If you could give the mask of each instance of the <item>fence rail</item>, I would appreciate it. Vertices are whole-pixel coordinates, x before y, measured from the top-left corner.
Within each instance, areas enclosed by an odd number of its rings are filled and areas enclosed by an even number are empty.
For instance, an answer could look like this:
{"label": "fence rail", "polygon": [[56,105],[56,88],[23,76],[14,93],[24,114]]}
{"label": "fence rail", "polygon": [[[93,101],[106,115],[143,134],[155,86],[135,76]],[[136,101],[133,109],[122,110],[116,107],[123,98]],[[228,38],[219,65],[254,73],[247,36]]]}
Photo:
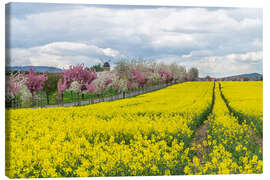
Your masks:
{"label": "fence rail", "polygon": [[[73,101],[74,102],[66,103],[60,103],[52,105],[45,105],[45,100],[41,95],[41,99],[37,98],[34,99],[34,103],[36,106],[31,108],[34,108],[32,109],[41,108],[61,107],[78,106],[91,104],[95,104],[101,102],[105,102],[117,100],[127,98],[132,97],[150,92],[157,90],[162,89],[171,85],[181,83],[183,83],[179,81],[175,81],[177,82],[170,82],[172,83],[154,85],[149,87],[138,89],[134,91],[126,92],[124,92],[111,96],[95,98],[90,98],[86,100],[83,100],[74,98]],[[21,105],[15,105],[15,103],[14,103],[11,108],[16,109],[22,108]]]}
{"label": "fence rail", "polygon": [[101,102],[105,102],[117,100],[127,98],[132,97],[150,92],[157,90],[162,89],[169,86],[175,84],[180,83],[182,82],[177,81],[173,83],[171,83],[156,85],[144,88],[129,92],[124,92],[119,94],[113,95],[115,96],[102,97],[95,99],[91,99],[83,101],[68,103],[61,104],[55,105],[49,105],[45,106],[45,108],[54,107],[61,107],[78,106],[91,104],[95,104]]}

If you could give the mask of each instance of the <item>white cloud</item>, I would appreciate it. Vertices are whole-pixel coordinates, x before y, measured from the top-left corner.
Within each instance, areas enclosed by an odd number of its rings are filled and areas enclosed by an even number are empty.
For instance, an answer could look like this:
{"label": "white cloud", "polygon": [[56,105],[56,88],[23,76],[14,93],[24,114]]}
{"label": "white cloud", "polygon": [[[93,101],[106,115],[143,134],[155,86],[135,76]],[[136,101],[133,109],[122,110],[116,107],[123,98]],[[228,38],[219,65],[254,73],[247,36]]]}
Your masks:
{"label": "white cloud", "polygon": [[119,52],[115,50],[113,50],[110,48],[105,48],[107,49],[103,49],[102,51],[104,54],[104,55],[108,56],[115,57],[119,55]]}
{"label": "white cloud", "polygon": [[252,45],[257,49],[261,50],[263,46],[262,40],[256,39],[252,42]]}
{"label": "white cloud", "polygon": [[257,61],[261,61],[263,57],[262,58],[262,53],[261,51],[259,52],[249,52],[245,54],[231,54],[226,56],[227,59],[234,61],[252,61],[256,62]]}
{"label": "white cloud", "polygon": [[162,58],[157,60],[157,62],[170,63],[176,62],[176,63],[187,67],[188,68],[195,67],[199,69],[200,76],[203,77],[207,75],[211,75],[217,77],[221,77],[239,74],[245,73],[262,72],[262,51],[259,52],[251,52],[240,54],[231,54],[224,56],[209,56],[201,57],[197,52],[195,56],[192,56],[192,53],[181,57],[177,56],[172,56]]}
{"label": "white cloud", "polygon": [[188,67],[193,66],[199,67],[202,74],[211,74],[219,76],[223,74],[236,73],[247,71],[254,71],[261,72],[262,48],[262,10],[249,8],[188,8],[166,7],[146,7],[148,8],[105,6],[74,6],[74,8],[63,9],[55,11],[43,11],[39,13],[27,14],[22,18],[11,16],[10,24],[11,54],[13,64],[20,65],[41,65],[64,66],[68,64],[84,63],[89,65],[94,63],[99,62],[98,57],[105,57],[116,58],[124,55],[133,57],[135,56],[167,63],[174,62],[180,63]]}
{"label": "white cloud", "polygon": [[162,63],[166,64],[179,63],[181,62],[181,57],[179,56],[171,55],[167,55],[169,56],[159,58],[155,60],[157,63]]}
{"label": "white cloud", "polygon": [[201,57],[208,56],[214,53],[210,50],[194,50],[196,51],[192,51],[188,54],[186,54],[182,55],[182,58],[186,58],[197,57]]}
{"label": "white cloud", "polygon": [[[245,34],[261,27],[262,23],[262,19],[255,12],[261,12],[257,9],[239,9],[235,10],[230,9],[210,10],[203,8],[152,8],[133,9],[123,8],[119,9],[115,8],[97,7],[77,7],[77,8],[52,12],[45,12],[38,14],[33,14],[27,15],[25,19],[12,18],[11,23],[11,31],[13,42],[20,42],[35,36],[31,41],[48,41],[48,39],[54,41],[64,41],[68,40],[75,41],[87,41],[91,44],[100,45],[111,41],[129,44],[134,44],[143,45],[142,47],[163,49],[164,48],[174,49],[189,48],[200,48],[204,46],[215,46],[211,41],[223,40],[223,44],[227,43],[235,37],[245,40],[240,44],[246,47],[247,38]],[[245,11],[254,11],[252,16],[247,16],[241,19],[237,19],[237,14],[242,16],[246,15]],[[250,34],[250,39],[258,34]],[[116,46],[114,43],[109,46]]]}
{"label": "white cloud", "polygon": [[93,45],[89,45],[81,43],[61,42],[56,42],[41,46],[29,48],[16,48],[12,49],[10,53],[11,65],[15,66],[16,65],[21,65],[22,63],[25,65],[38,65],[55,66],[62,67],[70,64],[74,65],[84,63],[87,65],[91,65],[96,64],[101,62],[99,58],[106,57],[115,57],[120,54],[118,51],[108,48],[100,48]]}

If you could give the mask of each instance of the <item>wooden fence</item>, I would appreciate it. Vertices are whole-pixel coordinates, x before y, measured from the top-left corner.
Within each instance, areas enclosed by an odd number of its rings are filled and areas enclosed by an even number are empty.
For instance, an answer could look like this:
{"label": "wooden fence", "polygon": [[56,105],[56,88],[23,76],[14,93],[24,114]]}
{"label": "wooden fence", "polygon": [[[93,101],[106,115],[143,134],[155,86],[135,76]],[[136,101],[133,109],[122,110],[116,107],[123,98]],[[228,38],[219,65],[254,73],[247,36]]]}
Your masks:
{"label": "wooden fence", "polygon": [[[101,102],[113,101],[115,100],[127,98],[136,96],[142,94],[150,92],[164,88],[177,83],[182,83],[178,81],[170,83],[154,85],[149,87],[141,88],[138,89],[134,91],[124,92],[111,96],[103,97],[105,96],[100,96],[97,98],[90,98],[86,100],[82,100],[78,95],[78,98],[72,98],[72,102],[68,103],[64,103],[60,101],[59,100],[58,104],[50,105],[46,105],[44,96],[40,95],[42,96],[34,97],[34,99],[32,101],[32,108],[38,108],[61,107],[78,106],[82,105],[93,104]],[[13,101],[12,100],[12,104],[11,108],[15,109],[19,108],[23,108],[22,107],[18,99],[17,99]]]}

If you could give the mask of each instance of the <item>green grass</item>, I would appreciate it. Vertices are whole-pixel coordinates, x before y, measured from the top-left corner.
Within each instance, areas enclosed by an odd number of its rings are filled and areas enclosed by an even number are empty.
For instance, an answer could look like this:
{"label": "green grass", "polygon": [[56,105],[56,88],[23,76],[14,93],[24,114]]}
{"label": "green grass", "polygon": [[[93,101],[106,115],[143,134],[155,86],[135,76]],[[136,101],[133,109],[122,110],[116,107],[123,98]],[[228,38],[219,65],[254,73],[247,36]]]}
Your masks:
{"label": "green grass", "polygon": [[[82,94],[74,93],[74,91],[71,95],[71,92],[65,91],[64,94],[63,99],[64,97],[64,104],[67,103],[78,102],[78,100],[81,101],[87,101],[91,98],[92,99],[96,99],[100,98],[97,93],[92,94],[88,93],[88,92],[83,95],[83,99],[82,96]],[[55,105],[60,104],[60,98],[57,91],[55,91],[55,92],[49,95],[49,105],[47,102],[47,98],[45,92],[38,92],[37,95],[42,95],[43,99],[43,103],[42,101],[43,106],[50,105]],[[110,90],[108,90],[102,94],[102,97],[108,97],[113,96],[118,94],[122,94],[112,89]],[[40,99],[38,103],[37,100],[34,106],[33,106],[31,102],[29,102],[29,104],[20,106],[23,108],[42,106],[41,105]],[[142,88],[137,88],[139,89],[131,90],[129,90],[125,93],[127,93],[140,90]],[[19,93],[18,98],[21,99],[21,94],[20,95]],[[6,106],[8,107],[7,108],[11,107],[11,104],[10,104]],[[151,86],[147,86],[143,88],[145,89]],[[22,102],[20,99],[20,104],[22,104]]]}

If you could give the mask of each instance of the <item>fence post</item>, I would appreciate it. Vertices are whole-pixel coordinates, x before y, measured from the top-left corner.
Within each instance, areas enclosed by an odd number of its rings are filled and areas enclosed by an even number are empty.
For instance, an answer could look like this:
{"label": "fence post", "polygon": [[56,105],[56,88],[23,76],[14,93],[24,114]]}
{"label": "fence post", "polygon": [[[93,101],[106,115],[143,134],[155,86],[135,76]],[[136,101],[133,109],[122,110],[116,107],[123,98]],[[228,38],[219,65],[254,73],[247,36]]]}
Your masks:
{"label": "fence post", "polygon": [[42,104],[43,106],[42,102],[43,103],[42,99],[43,101],[42,97],[42,93],[41,92],[40,99],[40,106],[42,109]]}
{"label": "fence post", "polygon": [[71,95],[71,100],[73,105],[74,105],[73,100],[73,93],[74,92],[70,91]]}
{"label": "fence post", "polygon": [[63,106],[64,100],[64,94],[62,92],[61,97],[61,101],[60,99],[61,105],[62,106]]}
{"label": "fence post", "polygon": [[17,98],[17,103],[19,109],[20,107],[20,100],[18,96]]}
{"label": "fence post", "polygon": [[18,97],[18,103],[20,109],[21,107],[21,102],[19,98]]}
{"label": "fence post", "polygon": [[[46,102],[45,104],[46,101],[44,96],[42,96],[42,107],[45,107]],[[44,94],[44,93],[43,92],[43,94]]]}
{"label": "fence post", "polygon": [[11,102],[11,107],[13,110],[14,106],[14,99],[12,97]]}

